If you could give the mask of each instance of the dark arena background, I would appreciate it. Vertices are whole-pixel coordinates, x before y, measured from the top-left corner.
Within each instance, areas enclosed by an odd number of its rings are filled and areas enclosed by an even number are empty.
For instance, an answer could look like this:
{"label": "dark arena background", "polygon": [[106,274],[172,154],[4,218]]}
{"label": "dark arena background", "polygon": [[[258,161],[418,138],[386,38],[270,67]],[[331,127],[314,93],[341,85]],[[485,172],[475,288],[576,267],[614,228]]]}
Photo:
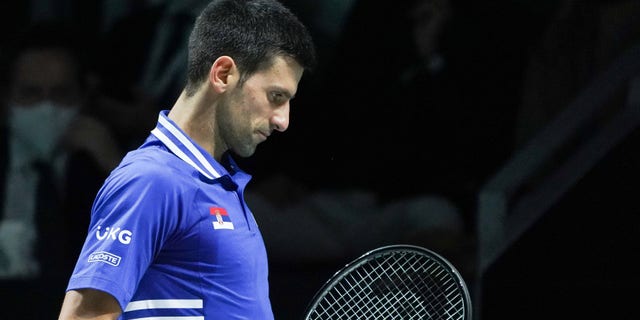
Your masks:
{"label": "dark arena background", "polygon": [[[301,319],[314,294],[339,268],[367,251],[383,245],[406,243],[426,247],[449,259],[462,274],[471,293],[475,320],[520,319],[633,319],[639,281],[640,223],[640,36],[640,2],[633,0],[604,1],[538,0],[461,1],[449,0],[376,1],[368,0],[282,0],[308,27],[316,43],[320,65],[304,76],[292,105],[290,129],[259,146],[254,157],[238,160],[244,169],[253,175],[246,198],[260,225],[270,259],[271,299],[276,320]],[[34,0],[4,2],[0,6],[0,58],[2,62],[2,118],[4,123],[11,68],[8,63],[26,28],[51,20],[62,22],[66,31],[48,37],[68,37],[79,52],[88,102],[82,111],[104,121],[123,152],[136,148],[153,128],[158,111],[170,108],[184,86],[187,36],[195,16],[207,1],[193,0]],[[68,223],[67,230],[85,230],[92,203],[79,199],[73,208],[87,215]],[[54,289],[38,292],[34,299],[59,304],[66,285],[62,280]],[[63,266],[56,276],[63,279],[71,274],[70,266]],[[78,250],[84,235],[79,234],[69,246]],[[83,190],[84,198],[93,199],[98,188]],[[20,291],[20,286],[0,285]]]}

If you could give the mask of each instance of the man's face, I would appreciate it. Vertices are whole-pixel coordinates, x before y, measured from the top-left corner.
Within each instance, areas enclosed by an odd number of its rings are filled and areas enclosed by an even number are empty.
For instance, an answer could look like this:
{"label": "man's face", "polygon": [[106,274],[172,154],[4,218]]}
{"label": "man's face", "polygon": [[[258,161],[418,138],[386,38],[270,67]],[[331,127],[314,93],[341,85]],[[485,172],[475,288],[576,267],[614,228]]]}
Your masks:
{"label": "man's face", "polygon": [[67,131],[78,110],[81,103],[81,97],[77,66],[69,53],[61,49],[47,48],[31,49],[24,52],[17,58],[13,67],[13,72],[8,94],[8,115],[7,120],[11,136],[17,140],[24,154],[41,159],[49,159],[55,152],[60,140]]}
{"label": "man's face", "polygon": [[304,70],[293,58],[277,56],[270,67],[259,71],[248,77],[242,86],[233,88],[229,93],[228,98],[220,106],[216,115],[217,129],[215,133],[216,145],[222,145],[231,150],[236,154],[243,157],[251,156],[259,143],[264,142],[274,130],[282,132],[288,128],[289,122],[290,101],[295,94]]}
{"label": "man's face", "polygon": [[435,52],[438,51],[439,39],[445,24],[450,19],[452,12],[452,8],[449,0],[422,0],[416,2],[409,12],[413,25],[413,38],[419,53],[424,59],[430,59]]}
{"label": "man's face", "polygon": [[68,53],[60,49],[32,49],[22,54],[16,61],[13,71],[13,76],[9,94],[9,100],[12,104],[23,107],[28,107],[46,101],[65,107],[78,105],[80,101],[80,88],[76,65]]}

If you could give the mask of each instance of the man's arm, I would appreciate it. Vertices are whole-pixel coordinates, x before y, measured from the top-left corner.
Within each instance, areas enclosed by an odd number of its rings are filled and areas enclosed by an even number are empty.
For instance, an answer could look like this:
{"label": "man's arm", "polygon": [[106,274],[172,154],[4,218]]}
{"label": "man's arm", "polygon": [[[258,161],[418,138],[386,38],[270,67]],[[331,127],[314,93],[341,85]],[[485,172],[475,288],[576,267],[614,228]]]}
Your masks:
{"label": "man's arm", "polygon": [[60,313],[59,320],[77,320],[81,319],[108,320],[116,320],[120,315],[122,311],[116,299],[109,294],[102,291],[91,289],[80,289],[78,290],[69,290],[65,296]]}

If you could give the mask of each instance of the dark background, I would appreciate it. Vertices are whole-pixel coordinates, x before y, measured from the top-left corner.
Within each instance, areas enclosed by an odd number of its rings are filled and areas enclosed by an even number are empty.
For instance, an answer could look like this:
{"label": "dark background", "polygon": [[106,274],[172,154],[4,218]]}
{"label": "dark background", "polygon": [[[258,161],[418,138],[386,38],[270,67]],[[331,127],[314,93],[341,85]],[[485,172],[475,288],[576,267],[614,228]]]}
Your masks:
{"label": "dark background", "polygon": [[[639,42],[637,23],[620,26],[622,37],[605,38],[607,27],[624,18],[624,11],[606,21],[604,7],[633,1],[584,1],[575,14],[560,15],[564,1],[507,0],[482,2],[451,1],[453,12],[439,39],[439,51],[445,58],[445,68],[438,75],[420,74],[406,82],[402,76],[417,59],[409,24],[410,2],[286,0],[286,4],[307,24],[316,41],[320,66],[304,77],[292,106],[290,130],[260,146],[254,158],[240,160],[257,184],[282,174],[309,191],[364,188],[377,194],[383,202],[421,194],[440,194],[459,206],[470,238],[475,238],[477,197],[484,183],[536,132],[520,135],[524,123],[537,130],[555,115],[533,121],[532,109],[562,110],[580,91],[623,50]],[[559,201],[492,265],[483,276],[482,300],[474,301],[485,319],[535,319],[546,318],[631,319],[638,280],[639,209],[634,191],[638,190],[638,132],[637,128],[580,179]],[[0,4],[0,49],[3,56],[11,47],[11,38],[31,22],[46,17],[59,17],[76,25],[91,68],[105,94],[126,103],[132,100],[132,88],[142,88],[157,104],[157,110],[170,108],[184,84],[181,72],[160,89],[144,85],[144,69],[149,63],[152,35],[164,24],[168,4],[139,1],[120,1],[121,15],[106,10],[108,1],[24,1]],[[298,319],[316,291],[336,270],[356,256],[347,256],[336,260],[295,264],[272,261],[272,300],[277,319]],[[193,18],[186,10],[171,15],[177,30],[188,30]],[[185,43],[185,33],[178,32],[162,60],[167,62]],[[471,287],[476,279],[466,279]]]}

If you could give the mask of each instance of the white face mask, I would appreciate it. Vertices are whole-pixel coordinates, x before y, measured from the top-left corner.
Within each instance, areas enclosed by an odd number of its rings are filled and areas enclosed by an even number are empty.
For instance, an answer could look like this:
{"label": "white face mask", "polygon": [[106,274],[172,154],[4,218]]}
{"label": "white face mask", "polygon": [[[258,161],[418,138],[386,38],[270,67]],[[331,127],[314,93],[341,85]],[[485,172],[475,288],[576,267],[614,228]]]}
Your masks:
{"label": "white face mask", "polygon": [[51,158],[58,144],[60,139],[77,113],[78,108],[72,107],[61,107],[49,101],[44,101],[32,106],[21,106],[13,105],[9,106],[9,126],[10,134],[21,144],[25,151],[38,159],[46,160]]}

